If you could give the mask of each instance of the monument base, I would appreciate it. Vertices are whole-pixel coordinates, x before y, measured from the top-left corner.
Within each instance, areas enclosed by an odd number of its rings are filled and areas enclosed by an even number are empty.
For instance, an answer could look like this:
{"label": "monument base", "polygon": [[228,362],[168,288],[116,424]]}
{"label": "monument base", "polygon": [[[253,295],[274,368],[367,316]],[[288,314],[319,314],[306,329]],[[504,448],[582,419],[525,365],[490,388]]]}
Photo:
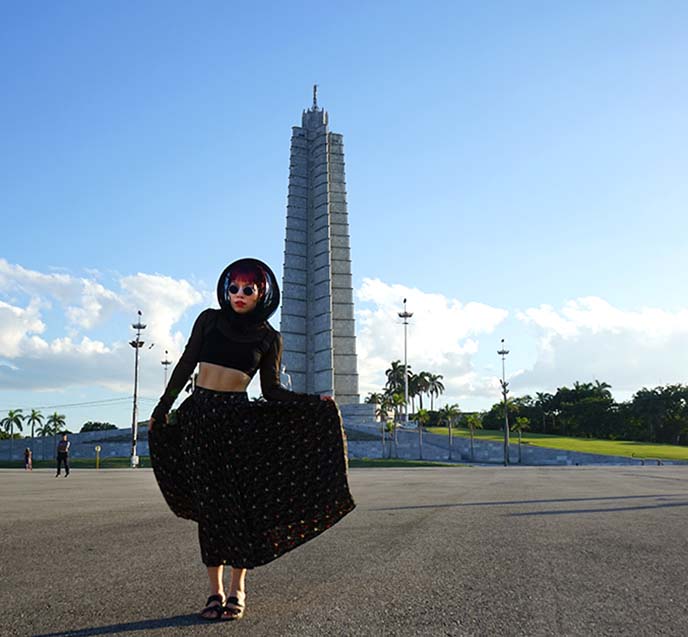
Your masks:
{"label": "monument base", "polygon": [[340,409],[343,421],[345,426],[352,425],[375,423],[375,418],[376,404],[361,403],[356,404],[348,404],[340,405]]}

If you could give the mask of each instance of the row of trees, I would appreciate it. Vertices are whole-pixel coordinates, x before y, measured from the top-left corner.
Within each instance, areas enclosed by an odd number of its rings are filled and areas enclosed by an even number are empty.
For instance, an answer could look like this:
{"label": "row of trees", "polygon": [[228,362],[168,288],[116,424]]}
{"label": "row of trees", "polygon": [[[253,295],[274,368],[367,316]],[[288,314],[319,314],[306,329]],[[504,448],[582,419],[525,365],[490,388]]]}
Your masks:
{"label": "row of trees", "polygon": [[[415,415],[416,420],[422,425],[428,425],[430,418],[430,412],[423,408],[423,396],[429,400],[431,411],[434,411],[434,399],[442,394],[445,388],[442,382],[443,376],[424,371],[413,373],[410,365],[406,367],[398,360],[392,362],[390,368],[386,370],[387,381],[381,393],[373,392],[368,395],[364,402],[377,405],[376,414],[387,426],[389,430],[393,432],[393,442],[395,450],[397,445],[396,425],[399,421],[405,404],[406,382],[408,383],[408,397],[411,404],[411,411],[415,412],[415,400],[419,400],[419,408]],[[445,411],[445,415],[450,418],[458,418],[459,412],[458,405],[452,405]],[[422,458],[422,426],[419,429],[419,442]],[[385,452],[385,432],[383,427],[382,436],[383,456]],[[388,423],[389,413],[393,414],[393,420]]]}
{"label": "row of trees", "polygon": [[[553,393],[536,393],[535,397],[528,395],[507,400],[507,409],[511,426],[520,419],[527,423],[527,428],[534,432],[579,437],[589,437],[673,444],[688,445],[688,386],[678,384],[639,389],[628,402],[616,402],[611,395],[611,385],[597,380],[593,382],[575,382],[573,387],[560,387]],[[484,416],[483,421],[485,428],[502,428],[504,419],[504,402],[498,402]]]}
{"label": "row of trees", "polygon": [[[404,406],[405,382],[404,365],[398,360],[392,362],[390,368],[385,371],[387,382],[382,392],[369,394],[364,402],[373,403],[385,407],[386,411],[394,410],[398,414]],[[445,388],[442,382],[443,376],[424,371],[414,373],[408,364],[408,395],[411,405],[411,411],[415,412],[415,400],[419,400],[419,409],[423,411],[423,396],[430,400],[430,410],[434,410],[434,399],[442,394]]]}
{"label": "row of trees", "polygon": [[[616,402],[612,397],[610,384],[596,380],[592,382],[575,382],[572,387],[559,387],[555,393],[539,392],[534,396],[528,395],[507,399],[510,429],[519,434],[528,430],[537,433],[688,445],[688,386],[677,384],[639,389],[628,402]],[[410,410],[414,420],[422,426],[430,424],[452,426],[460,423],[468,427],[471,433],[477,428],[504,429],[504,402],[497,402],[486,413],[462,415],[457,404],[447,405],[434,412],[434,399],[444,392],[443,375],[426,372],[413,373],[409,367],[409,392]],[[388,414],[394,414],[390,429],[400,421],[404,406],[404,364],[394,360],[386,371],[387,382],[381,393],[369,393],[365,402],[377,404],[377,415],[384,421],[388,421]],[[423,409],[423,397],[429,398],[430,411]],[[420,409],[414,408],[417,398]]]}
{"label": "row of trees", "polygon": [[92,421],[88,421],[81,427],[80,433],[95,431],[99,431],[112,430],[117,429],[116,425],[108,422]]}
{"label": "row of trees", "polygon": [[[6,418],[0,420],[0,439],[7,438],[20,438],[19,434],[14,434],[14,428],[23,433],[23,424],[31,425],[31,439],[37,435],[41,437],[70,433],[65,427],[65,416],[55,412],[43,423],[44,417],[40,411],[32,409],[30,414],[23,414],[23,409],[9,410]],[[108,422],[94,421],[88,421],[80,428],[80,433],[95,431],[100,431],[117,429],[116,425]]]}
{"label": "row of trees", "polygon": [[[24,414],[22,409],[16,409],[7,411],[7,416],[0,421],[0,432],[3,432],[2,438],[10,438],[9,453],[9,458],[12,458],[14,439],[20,436],[14,432],[15,428],[22,433],[24,424],[31,427],[31,441],[37,434],[39,437],[56,436],[65,431],[65,416],[56,412],[45,418],[39,410],[32,409],[30,413]],[[33,441],[31,447],[33,452]]]}

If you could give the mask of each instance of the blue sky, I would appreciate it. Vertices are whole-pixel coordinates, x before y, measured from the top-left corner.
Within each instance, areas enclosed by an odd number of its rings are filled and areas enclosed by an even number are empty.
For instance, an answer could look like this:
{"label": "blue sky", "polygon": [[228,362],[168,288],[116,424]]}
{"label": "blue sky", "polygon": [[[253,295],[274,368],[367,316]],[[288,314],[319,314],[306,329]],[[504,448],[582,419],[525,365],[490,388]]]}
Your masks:
{"label": "blue sky", "polygon": [[[151,405],[160,385],[162,349],[178,354],[196,313],[211,303],[216,277],[226,263],[241,255],[258,255],[281,272],[290,135],[318,82],[320,104],[329,111],[331,129],[344,135],[363,393],[382,383],[385,362],[400,357],[401,328],[391,336],[384,332],[404,294],[416,304],[409,351],[413,368],[441,372],[449,382],[445,399],[471,409],[488,406],[499,397],[494,384],[499,338],[508,338],[512,384],[516,392],[553,391],[559,385],[596,377],[611,383],[619,399],[642,386],[681,381],[688,362],[686,222],[688,8],[683,2],[429,2],[323,3],[137,2],[4,2],[0,8],[0,65],[5,97],[0,104],[0,209],[3,221],[0,261],[0,410],[127,397],[134,351],[125,349],[135,311],[142,305],[155,346],[145,354],[142,392]],[[130,410],[124,399],[119,407],[59,408],[74,429],[87,419],[111,419],[124,427]]]}

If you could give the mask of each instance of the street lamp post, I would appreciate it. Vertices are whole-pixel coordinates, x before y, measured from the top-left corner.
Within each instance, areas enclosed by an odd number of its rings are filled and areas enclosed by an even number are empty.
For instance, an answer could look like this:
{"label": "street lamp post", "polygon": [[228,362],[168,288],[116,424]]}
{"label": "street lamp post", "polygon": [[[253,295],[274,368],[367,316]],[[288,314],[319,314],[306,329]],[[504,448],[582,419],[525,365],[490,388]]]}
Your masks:
{"label": "street lamp post", "polygon": [[[408,426],[408,409],[409,393],[408,388],[409,374],[407,358],[407,335],[408,319],[412,317],[413,313],[408,312],[406,307],[407,299],[403,299],[404,308],[403,312],[398,313],[398,316],[403,319],[404,331],[404,422],[405,426]],[[419,440],[419,456],[422,460],[422,427],[418,424]]]}
{"label": "street lamp post", "polygon": [[405,401],[404,412],[404,421],[405,425],[408,425],[408,376],[407,353],[407,333],[408,319],[412,317],[414,313],[409,313],[406,308],[407,298],[403,299],[404,308],[403,312],[398,313],[398,316],[403,319],[404,331],[404,397]]}
{"label": "street lamp post", "polygon": [[504,465],[509,466],[509,432],[508,409],[507,397],[508,391],[508,384],[505,378],[505,357],[509,354],[509,350],[506,350],[504,344],[504,339],[501,339],[501,348],[497,353],[502,357],[502,379],[499,381],[502,388],[502,392],[504,404]]}
{"label": "street lamp post", "polygon": [[146,325],[141,323],[141,312],[139,309],[138,314],[138,320],[136,324],[132,324],[132,328],[136,329],[136,338],[128,343],[135,349],[135,366],[134,387],[133,404],[132,427],[131,467],[134,468],[138,466],[137,444],[138,422],[138,380],[139,358],[139,351],[145,342],[140,339],[142,329],[146,329]]}
{"label": "street lamp post", "polygon": [[165,350],[165,359],[160,363],[163,365],[164,369],[164,383],[163,390],[164,392],[167,386],[167,380],[168,368],[172,363],[168,358],[168,350]]}

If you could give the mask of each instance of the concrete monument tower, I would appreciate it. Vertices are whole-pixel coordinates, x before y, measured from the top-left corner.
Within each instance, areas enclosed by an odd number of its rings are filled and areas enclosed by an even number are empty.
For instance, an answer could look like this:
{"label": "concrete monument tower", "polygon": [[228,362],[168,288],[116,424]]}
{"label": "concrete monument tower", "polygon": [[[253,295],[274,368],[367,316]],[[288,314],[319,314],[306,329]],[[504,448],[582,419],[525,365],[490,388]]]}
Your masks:
{"label": "concrete monument tower", "polygon": [[284,340],[283,358],[295,391],[333,395],[340,405],[359,404],[359,397],[349,232],[344,165],[343,136],[328,130],[328,113],[317,105],[317,84],[313,92],[313,106],[302,113],[302,124],[292,129],[283,279],[282,290],[283,294],[280,329]]}

